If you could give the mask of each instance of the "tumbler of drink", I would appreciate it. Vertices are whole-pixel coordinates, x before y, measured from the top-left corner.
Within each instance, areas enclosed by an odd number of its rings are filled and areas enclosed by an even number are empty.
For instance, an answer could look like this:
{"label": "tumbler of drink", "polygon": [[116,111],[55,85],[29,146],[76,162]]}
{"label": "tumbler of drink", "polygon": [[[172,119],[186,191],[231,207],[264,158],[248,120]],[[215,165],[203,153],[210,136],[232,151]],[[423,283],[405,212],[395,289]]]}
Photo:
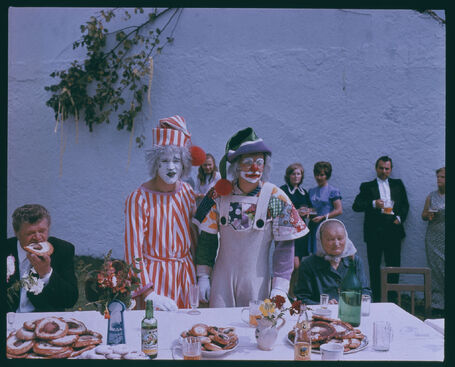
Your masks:
{"label": "tumbler of drink", "polygon": [[189,289],[189,298],[191,309],[188,313],[191,314],[196,315],[200,314],[200,311],[196,310],[199,305],[199,288],[197,284],[190,284]]}
{"label": "tumbler of drink", "polygon": [[[257,324],[257,320],[261,318],[262,316],[259,306],[261,305],[261,301],[257,300],[253,300],[249,301],[249,307],[244,307],[241,312],[241,319],[251,327],[255,327],[259,324]],[[247,321],[244,317],[245,313],[243,312],[248,311],[248,319]]]}
{"label": "tumbler of drink", "polygon": [[183,359],[186,360],[200,360],[201,358],[201,343],[199,337],[189,336],[184,338],[183,337],[182,345],[182,349]]}
{"label": "tumbler of drink", "polygon": [[361,315],[364,316],[369,316],[370,312],[371,296],[366,294],[363,294],[361,300]]}
{"label": "tumbler of drink", "polygon": [[393,200],[384,200],[384,207],[383,212],[386,214],[392,214],[394,202]]}
{"label": "tumbler of drink", "polygon": [[379,351],[389,351],[391,342],[393,335],[392,328],[390,322],[386,321],[375,321],[373,324],[373,349]]}
{"label": "tumbler of drink", "polygon": [[329,301],[329,295],[327,294],[321,294],[320,297],[320,305],[323,310],[327,309]]}
{"label": "tumbler of drink", "polygon": [[311,360],[311,340],[310,336],[309,331],[304,328],[295,328],[294,349],[294,360],[302,361],[305,360]]}

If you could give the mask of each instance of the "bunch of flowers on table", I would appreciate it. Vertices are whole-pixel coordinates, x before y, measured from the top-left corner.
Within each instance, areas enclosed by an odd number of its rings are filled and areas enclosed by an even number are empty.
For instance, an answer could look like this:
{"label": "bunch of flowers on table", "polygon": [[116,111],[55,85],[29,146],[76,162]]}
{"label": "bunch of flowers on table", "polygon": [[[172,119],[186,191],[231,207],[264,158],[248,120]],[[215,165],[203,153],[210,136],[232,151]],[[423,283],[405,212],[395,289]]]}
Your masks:
{"label": "bunch of flowers on table", "polygon": [[136,275],[141,271],[132,265],[120,260],[112,260],[111,257],[112,250],[108,250],[110,251],[105,255],[103,264],[99,270],[90,273],[89,277],[85,285],[85,290],[87,299],[90,303],[95,305],[100,312],[106,318],[110,317],[108,306],[111,301],[118,300],[124,303],[128,309],[133,303],[131,293],[139,287],[140,280]]}
{"label": "bunch of flowers on table", "polygon": [[269,299],[265,299],[259,307],[262,314],[262,318],[270,321],[274,325],[277,323],[278,319],[284,316],[285,312],[289,311],[290,315],[299,314],[302,302],[299,300],[295,300],[290,307],[286,308],[282,308],[285,302],[285,298],[279,295],[277,295]]}

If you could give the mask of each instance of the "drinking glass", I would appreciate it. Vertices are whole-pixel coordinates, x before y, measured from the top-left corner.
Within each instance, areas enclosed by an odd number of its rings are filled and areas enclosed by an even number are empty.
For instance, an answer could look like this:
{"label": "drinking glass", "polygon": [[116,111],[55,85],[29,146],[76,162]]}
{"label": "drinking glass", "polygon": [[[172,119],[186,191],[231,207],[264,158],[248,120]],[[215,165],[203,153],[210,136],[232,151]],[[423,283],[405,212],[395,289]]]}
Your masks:
{"label": "drinking glass", "polygon": [[383,213],[387,214],[391,214],[393,210],[394,202],[393,200],[387,199],[389,200],[384,200],[384,206]]}
{"label": "drinking glass", "polygon": [[199,337],[189,336],[184,338],[183,337],[182,345],[182,349],[183,359],[186,360],[200,360],[201,358],[201,343]]}
{"label": "drinking glass", "polygon": [[[257,320],[261,318],[262,314],[259,308],[262,302],[258,300],[250,300],[249,303],[249,307],[244,307],[241,312],[242,316],[242,320],[246,323],[251,327],[255,327],[259,324],[257,324]],[[248,311],[249,317],[248,321],[243,316],[244,311]]]}
{"label": "drinking glass", "polygon": [[373,349],[379,351],[389,351],[391,342],[393,335],[392,328],[390,322],[386,321],[377,321],[373,323]]}
{"label": "drinking glass", "polygon": [[13,331],[15,330],[13,326],[15,321],[15,312],[8,312],[7,315],[7,325],[8,323],[7,330],[8,334]]}
{"label": "drinking glass", "polygon": [[369,316],[370,312],[371,296],[366,294],[363,294],[361,300],[361,315],[364,316]]}
{"label": "drinking glass", "polygon": [[196,310],[199,304],[199,288],[197,284],[191,284],[189,288],[189,300],[191,308],[191,309],[188,313],[188,314],[197,315],[201,313],[200,311]]}
{"label": "drinking glass", "polygon": [[322,309],[327,309],[329,300],[329,295],[327,294],[321,294],[320,297],[320,304]]}

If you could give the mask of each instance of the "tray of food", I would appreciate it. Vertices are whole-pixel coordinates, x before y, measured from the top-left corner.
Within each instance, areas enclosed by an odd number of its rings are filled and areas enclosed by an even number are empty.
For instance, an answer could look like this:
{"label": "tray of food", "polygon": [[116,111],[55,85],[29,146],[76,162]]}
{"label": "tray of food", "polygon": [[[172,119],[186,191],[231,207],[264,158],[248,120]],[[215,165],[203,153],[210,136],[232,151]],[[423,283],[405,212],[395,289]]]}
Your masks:
{"label": "tray of food", "polygon": [[[368,339],[360,330],[355,328],[351,324],[336,319],[315,315],[313,313],[313,319],[311,322],[310,331],[312,342],[312,352],[320,353],[320,345],[327,343],[341,343],[344,347],[344,353],[347,354],[358,352],[366,348],[368,344]],[[295,331],[291,330],[287,335],[287,341],[293,346]]]}
{"label": "tray of food", "polygon": [[87,329],[84,323],[74,318],[54,317],[48,317],[31,321],[26,321],[21,328],[9,334],[6,341],[7,358],[14,359],[57,359],[76,358],[86,351],[94,348],[102,342],[102,335],[94,331]]}
{"label": "tray of food", "polygon": [[239,342],[238,337],[233,327],[225,327],[209,326],[202,323],[198,323],[188,330],[183,331],[180,335],[180,341],[187,336],[195,336],[200,338],[201,342],[201,352],[202,356],[211,357],[217,357],[223,355],[236,349]]}

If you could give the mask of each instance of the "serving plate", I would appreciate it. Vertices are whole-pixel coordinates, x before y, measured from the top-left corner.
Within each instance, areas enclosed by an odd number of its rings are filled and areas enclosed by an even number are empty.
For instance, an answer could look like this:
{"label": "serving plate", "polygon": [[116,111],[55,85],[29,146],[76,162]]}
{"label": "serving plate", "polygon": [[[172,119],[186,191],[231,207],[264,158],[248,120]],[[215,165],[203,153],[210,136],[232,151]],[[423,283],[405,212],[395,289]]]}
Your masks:
{"label": "serving plate", "polygon": [[[365,335],[364,337],[361,341],[360,346],[354,349],[350,349],[349,351],[344,351],[344,354],[349,354],[356,353],[366,348],[369,342],[367,337]],[[287,336],[285,337],[288,343],[293,346],[294,344],[292,340]],[[313,349],[311,351],[314,353],[319,354],[322,352],[318,349],[311,348]],[[334,341],[332,341],[337,339],[332,339],[329,343],[334,343]],[[323,343],[326,344],[328,344],[327,343]]]}
{"label": "serving plate", "polygon": [[[234,347],[229,349],[224,349],[217,351],[207,351],[203,349],[201,350],[201,354],[203,357],[216,358],[224,355],[237,349],[239,344],[239,340],[238,339]],[[178,340],[179,347],[181,345],[183,341],[183,337],[180,336]]]}

